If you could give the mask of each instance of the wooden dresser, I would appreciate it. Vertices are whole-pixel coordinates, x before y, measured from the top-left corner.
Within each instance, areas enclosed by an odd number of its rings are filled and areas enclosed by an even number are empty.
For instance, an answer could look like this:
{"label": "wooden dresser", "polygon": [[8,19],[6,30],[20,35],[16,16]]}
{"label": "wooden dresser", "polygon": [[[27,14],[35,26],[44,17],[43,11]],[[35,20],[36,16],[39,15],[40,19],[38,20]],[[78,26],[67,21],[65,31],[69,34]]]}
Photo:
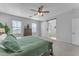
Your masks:
{"label": "wooden dresser", "polygon": [[26,28],[24,28],[24,36],[31,36],[32,34],[32,29],[28,27],[30,26],[28,24]]}
{"label": "wooden dresser", "polygon": [[31,36],[32,34],[32,30],[30,29],[24,29],[24,36]]}

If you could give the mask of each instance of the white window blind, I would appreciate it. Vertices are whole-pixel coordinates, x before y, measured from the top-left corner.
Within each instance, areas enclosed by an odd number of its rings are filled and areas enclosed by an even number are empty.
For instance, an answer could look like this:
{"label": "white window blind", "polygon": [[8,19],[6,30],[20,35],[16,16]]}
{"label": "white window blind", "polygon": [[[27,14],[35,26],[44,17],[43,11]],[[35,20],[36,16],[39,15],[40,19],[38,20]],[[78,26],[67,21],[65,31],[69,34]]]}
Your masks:
{"label": "white window blind", "polygon": [[14,34],[18,34],[21,33],[21,25],[22,25],[21,21],[13,20],[12,23],[12,31]]}

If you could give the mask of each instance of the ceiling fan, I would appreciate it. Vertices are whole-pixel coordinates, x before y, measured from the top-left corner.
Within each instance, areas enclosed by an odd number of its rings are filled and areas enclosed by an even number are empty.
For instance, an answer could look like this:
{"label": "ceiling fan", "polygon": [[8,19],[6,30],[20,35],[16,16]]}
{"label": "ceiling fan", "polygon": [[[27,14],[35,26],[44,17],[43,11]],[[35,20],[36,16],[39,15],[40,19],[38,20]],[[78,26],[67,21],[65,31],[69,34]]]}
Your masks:
{"label": "ceiling fan", "polygon": [[[43,8],[44,10],[44,6],[42,4],[37,10],[31,9],[29,10],[36,12],[34,15],[34,16],[38,15],[39,16],[44,16],[44,13],[49,13],[49,11],[44,11]],[[30,17],[32,17],[31,15]]]}

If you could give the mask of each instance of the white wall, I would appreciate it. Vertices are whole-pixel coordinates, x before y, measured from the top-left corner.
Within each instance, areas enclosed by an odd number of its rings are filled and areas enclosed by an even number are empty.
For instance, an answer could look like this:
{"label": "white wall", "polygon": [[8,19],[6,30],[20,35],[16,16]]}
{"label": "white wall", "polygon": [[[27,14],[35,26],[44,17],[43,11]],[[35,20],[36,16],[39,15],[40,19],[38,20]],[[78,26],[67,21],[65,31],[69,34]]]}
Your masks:
{"label": "white wall", "polygon": [[74,9],[74,18],[72,20],[72,44],[74,44],[79,45],[79,8],[75,8],[77,9]]}
{"label": "white wall", "polygon": [[45,21],[41,23],[41,36],[43,37],[47,37],[48,36],[47,29],[47,22]]}
{"label": "white wall", "polygon": [[[7,23],[7,24],[11,30],[12,28],[11,24],[12,25],[11,21],[12,23],[12,20],[18,20],[22,21],[22,33],[21,34],[17,34],[17,36],[23,36],[24,30],[24,25],[25,27],[28,23],[30,26],[31,27],[32,22],[37,24],[37,33],[35,34],[33,32],[33,36],[34,35],[41,35],[41,23],[40,25],[41,22],[40,21],[36,21],[31,19],[20,17],[8,14],[4,13],[1,13],[0,11],[0,21],[5,22],[3,23]],[[11,32],[12,34],[12,31]]]}
{"label": "white wall", "polygon": [[66,42],[71,43],[72,43],[72,24],[73,14],[73,10],[71,10],[69,11],[57,16],[57,18],[56,16],[57,20],[56,27],[57,25],[56,30],[56,36],[57,40]]}
{"label": "white wall", "polygon": [[[72,22],[73,14],[73,10],[71,10],[69,11],[64,13],[56,16],[56,36],[57,40],[67,42],[72,43]],[[47,23],[46,22],[42,22],[41,29],[42,33],[43,34],[41,35],[46,37],[48,35],[47,32]]]}
{"label": "white wall", "polygon": [[[69,42],[67,43],[72,43],[72,20],[74,17],[74,12],[75,14],[74,9],[73,9],[71,10],[70,10],[66,12],[56,16],[56,39],[60,41]],[[42,22],[41,27],[42,36],[45,37],[47,37],[48,33],[47,35],[47,23],[46,22]],[[78,15],[75,15],[76,18],[78,16],[79,18],[79,12]]]}

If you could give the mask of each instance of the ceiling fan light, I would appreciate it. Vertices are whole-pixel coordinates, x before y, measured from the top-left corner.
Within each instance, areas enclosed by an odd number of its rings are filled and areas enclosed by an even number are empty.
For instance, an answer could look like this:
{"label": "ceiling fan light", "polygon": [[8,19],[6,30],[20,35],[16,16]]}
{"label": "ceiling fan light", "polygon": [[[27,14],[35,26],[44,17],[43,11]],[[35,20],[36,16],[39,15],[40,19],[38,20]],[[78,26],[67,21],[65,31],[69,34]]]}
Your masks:
{"label": "ceiling fan light", "polygon": [[39,13],[38,11],[38,16],[43,16],[43,13]]}

